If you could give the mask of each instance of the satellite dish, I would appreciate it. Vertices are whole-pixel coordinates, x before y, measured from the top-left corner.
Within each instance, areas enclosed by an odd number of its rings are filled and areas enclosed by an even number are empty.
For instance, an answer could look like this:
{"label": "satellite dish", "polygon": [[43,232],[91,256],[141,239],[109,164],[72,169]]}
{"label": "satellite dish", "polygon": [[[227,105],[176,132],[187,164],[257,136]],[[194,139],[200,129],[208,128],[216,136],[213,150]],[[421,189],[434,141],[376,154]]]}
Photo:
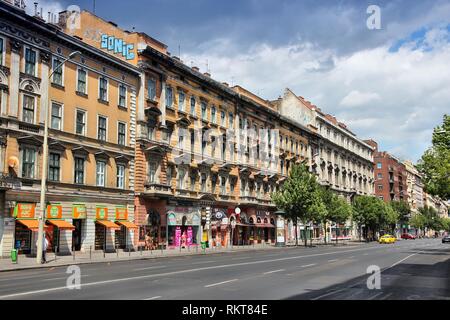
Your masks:
{"label": "satellite dish", "polygon": [[15,168],[19,166],[19,159],[17,157],[13,156],[11,156],[10,158],[9,156],[8,162],[8,166],[11,168]]}

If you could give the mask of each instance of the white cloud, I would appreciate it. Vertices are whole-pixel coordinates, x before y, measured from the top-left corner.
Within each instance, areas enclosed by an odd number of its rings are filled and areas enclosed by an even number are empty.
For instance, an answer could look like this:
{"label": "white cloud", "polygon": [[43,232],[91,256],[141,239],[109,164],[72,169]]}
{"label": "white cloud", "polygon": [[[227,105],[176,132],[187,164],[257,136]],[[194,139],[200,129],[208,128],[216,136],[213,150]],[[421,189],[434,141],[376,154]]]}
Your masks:
{"label": "white cloud", "polygon": [[[339,56],[331,50],[321,50],[310,43],[298,43],[277,47],[261,44],[235,56],[227,56],[226,44],[231,42],[225,39],[220,43],[204,44],[206,54],[196,55],[186,55],[186,60],[203,61],[208,59],[213,78],[221,81],[233,82],[243,86],[267,99],[275,99],[282,94],[285,87],[291,88],[299,95],[311,100],[326,112],[333,114],[349,124],[350,128],[362,138],[372,138],[378,141],[381,149],[398,152],[401,156],[417,160],[431,141],[430,130],[442,122],[443,114],[449,111],[450,91],[448,85],[450,81],[450,46],[448,42],[449,32],[446,28],[430,29],[425,36],[426,46],[416,49],[407,43],[394,53],[389,51],[389,44],[371,49],[362,50],[346,56]],[[322,68],[322,63],[332,61],[327,68]]]}
{"label": "white cloud", "polygon": [[348,95],[344,97],[340,103],[341,106],[350,107],[355,107],[362,106],[375,101],[380,100],[381,100],[381,98],[377,93],[365,92],[360,92],[356,90],[352,90]]}

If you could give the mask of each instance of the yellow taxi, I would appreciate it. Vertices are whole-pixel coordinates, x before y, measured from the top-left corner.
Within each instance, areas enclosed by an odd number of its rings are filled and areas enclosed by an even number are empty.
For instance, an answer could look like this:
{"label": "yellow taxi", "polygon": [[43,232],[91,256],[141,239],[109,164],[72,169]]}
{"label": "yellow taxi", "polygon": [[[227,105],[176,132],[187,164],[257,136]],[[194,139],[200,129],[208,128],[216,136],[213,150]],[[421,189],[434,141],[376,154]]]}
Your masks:
{"label": "yellow taxi", "polygon": [[379,239],[379,243],[382,244],[393,244],[397,241],[396,237],[386,234],[388,235],[384,235]]}

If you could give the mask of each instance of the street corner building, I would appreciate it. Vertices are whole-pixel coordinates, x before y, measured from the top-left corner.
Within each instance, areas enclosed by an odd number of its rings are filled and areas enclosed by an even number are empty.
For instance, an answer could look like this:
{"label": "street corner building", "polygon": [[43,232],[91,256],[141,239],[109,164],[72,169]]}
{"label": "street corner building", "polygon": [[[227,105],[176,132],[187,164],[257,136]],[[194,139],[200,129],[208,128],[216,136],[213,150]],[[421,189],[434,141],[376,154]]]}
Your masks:
{"label": "street corner building", "polygon": [[[45,232],[50,244],[48,250],[69,254],[73,251],[108,250],[125,247],[133,242],[135,232],[134,217],[134,186],[136,93],[139,85],[139,71],[134,65],[113,56],[105,55],[101,50],[63,32],[60,26],[46,22],[39,16],[28,16],[21,7],[11,5],[8,1],[0,1],[0,103],[1,167],[2,182],[0,186],[0,254],[7,257],[14,248],[22,254],[35,254],[38,224],[40,187],[43,155],[43,141],[45,110],[48,106],[49,131],[48,180],[46,193]],[[55,69],[72,51],[82,53],[67,61],[61,68]]]}
{"label": "street corner building", "polygon": [[[278,238],[293,242],[297,236],[323,240],[328,234],[333,239],[350,239],[356,235],[351,220],[343,225],[330,224],[294,227],[292,222],[279,216],[270,196],[282,187],[294,164],[305,164],[321,183],[349,201],[356,195],[374,195],[374,147],[360,139],[344,124],[289,89],[275,101],[266,100],[238,85],[234,86],[214,80],[211,75],[195,66],[189,67],[179,58],[170,54],[165,44],[142,32],[128,31],[87,11],[80,11],[75,27],[70,12],[65,11],[46,22],[37,10],[33,16],[27,15],[22,7],[10,1],[0,1],[0,172],[0,250],[2,256],[8,256],[13,248],[24,254],[34,254],[39,212],[39,198],[45,111],[47,106],[50,127],[46,219],[46,233],[52,250],[69,254],[73,251],[163,249],[206,247],[224,247],[236,245],[275,244]],[[81,52],[59,68],[55,68],[73,52]]]}

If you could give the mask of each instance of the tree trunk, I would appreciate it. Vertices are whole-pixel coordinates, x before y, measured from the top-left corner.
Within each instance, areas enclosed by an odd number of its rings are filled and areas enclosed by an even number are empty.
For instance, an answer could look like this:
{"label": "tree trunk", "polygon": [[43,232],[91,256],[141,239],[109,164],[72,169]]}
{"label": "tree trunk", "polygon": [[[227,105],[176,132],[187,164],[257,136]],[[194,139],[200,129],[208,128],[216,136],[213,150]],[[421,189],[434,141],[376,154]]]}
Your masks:
{"label": "tree trunk", "polygon": [[305,244],[305,248],[307,248],[307,227],[305,224],[304,229]]}
{"label": "tree trunk", "polygon": [[295,234],[296,242],[296,246],[298,246],[298,219],[296,216],[295,221]]}
{"label": "tree trunk", "polygon": [[326,246],[327,243],[327,239],[328,231],[326,221],[324,222],[323,223],[325,227],[325,233],[324,242]]}

